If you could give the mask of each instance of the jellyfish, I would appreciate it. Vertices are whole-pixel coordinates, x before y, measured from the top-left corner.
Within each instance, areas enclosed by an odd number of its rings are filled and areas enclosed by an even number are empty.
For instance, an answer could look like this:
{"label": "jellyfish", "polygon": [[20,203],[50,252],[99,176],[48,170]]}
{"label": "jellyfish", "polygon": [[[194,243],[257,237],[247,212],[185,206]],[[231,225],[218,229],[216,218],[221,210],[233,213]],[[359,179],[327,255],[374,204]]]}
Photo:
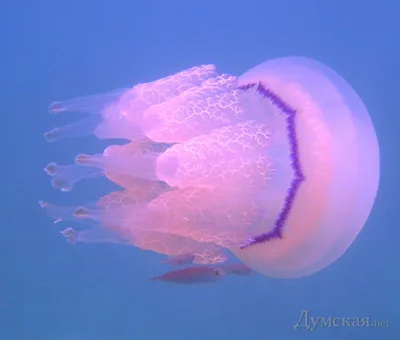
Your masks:
{"label": "jellyfish", "polygon": [[50,113],[79,112],[87,116],[77,122],[56,128],[44,135],[48,141],[94,134],[98,139],[125,140],[124,144],[110,144],[103,152],[94,155],[80,154],[71,165],[50,164],[44,169],[51,176],[53,187],[68,192],[82,179],[104,176],[120,188],[93,203],[66,207],[40,202],[42,206],[54,220],[85,225],[84,230],[69,228],[62,233],[71,242],[126,244],[171,257],[193,254],[193,263],[206,265],[224,262],[231,253],[251,269],[266,276],[280,278],[298,278],[316,273],[340,258],[353,242],[365,224],[373,207],[379,184],[379,147],[373,124],[361,99],[347,82],[332,69],[316,61],[301,57],[286,57],[267,61],[247,71],[239,77],[218,72],[214,65],[195,66],[160,79],[126,88],[51,104]]}

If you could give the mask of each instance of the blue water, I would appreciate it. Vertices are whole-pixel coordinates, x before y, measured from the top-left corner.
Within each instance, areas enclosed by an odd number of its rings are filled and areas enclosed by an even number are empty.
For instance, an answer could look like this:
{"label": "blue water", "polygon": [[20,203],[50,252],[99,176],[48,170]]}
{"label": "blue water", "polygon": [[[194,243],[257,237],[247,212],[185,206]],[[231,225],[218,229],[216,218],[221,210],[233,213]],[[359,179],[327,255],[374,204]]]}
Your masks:
{"label": "blue water", "polygon": [[[88,340],[207,339],[211,340],[372,339],[400,339],[399,246],[400,233],[398,199],[399,186],[398,163],[400,139],[399,129],[400,47],[398,17],[400,6],[395,1],[327,0],[234,1],[230,0],[176,1],[98,1],[2,0],[0,6],[1,165],[2,185],[0,251],[0,340]],[[48,177],[42,170],[51,159],[68,164],[79,151],[95,153],[105,144],[93,138],[61,141],[57,144],[46,144],[42,134],[56,124],[47,113],[49,102],[127,86],[155,79],[194,65],[214,62],[222,72],[238,74],[265,60],[286,55],[300,55],[313,58],[330,65],[349,81],[366,103],[376,127],[381,149],[382,177],[377,201],[367,225],[347,253],[330,267],[313,276],[297,280],[278,280],[260,276],[231,277],[215,285],[185,287],[152,283],[147,278],[164,271],[158,255],[122,246],[68,245],[37,204],[39,198],[64,204],[89,201],[107,191],[111,185],[105,181],[81,183],[71,194],[63,194],[51,188]],[[294,328],[304,309],[315,317],[370,317],[377,320],[389,318],[390,326],[377,329],[357,327],[320,327],[312,331],[304,327]]]}

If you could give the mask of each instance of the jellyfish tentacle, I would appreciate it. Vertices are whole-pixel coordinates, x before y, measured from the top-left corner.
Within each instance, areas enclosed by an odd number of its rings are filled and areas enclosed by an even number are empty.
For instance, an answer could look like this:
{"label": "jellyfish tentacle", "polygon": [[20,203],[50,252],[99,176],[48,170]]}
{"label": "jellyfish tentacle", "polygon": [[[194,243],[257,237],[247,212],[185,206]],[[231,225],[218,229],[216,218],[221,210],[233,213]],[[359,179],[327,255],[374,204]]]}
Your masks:
{"label": "jellyfish tentacle", "polygon": [[104,156],[100,154],[92,155],[81,154],[77,156],[75,160],[78,165],[85,166],[95,167],[100,169],[104,172],[123,175],[128,175],[134,177],[155,181],[162,181],[165,177],[169,177],[173,176],[178,166],[175,157],[170,157],[167,161],[163,158],[163,162],[159,164],[158,159],[161,153],[147,153],[142,155],[131,155],[127,157],[109,156]]}
{"label": "jellyfish tentacle", "polygon": [[131,88],[118,89],[103,93],[76,98],[64,101],[60,101],[52,103],[49,110],[51,114],[57,114],[63,112],[71,112],[86,113],[100,116],[100,120],[91,118],[87,118],[88,125],[85,127],[85,119],[80,122],[57,128],[48,132],[45,136],[48,141],[53,141],[67,137],[75,137],[87,135],[93,133],[98,139],[119,139],[136,140],[145,137],[147,130],[152,130],[156,124],[154,116],[153,122],[143,124],[142,119],[145,111],[151,106],[167,100],[194,86],[197,86],[207,79],[215,75],[216,71],[214,65],[202,65],[186,70],[177,73],[169,77],[149,83],[137,85]]}
{"label": "jellyfish tentacle", "polygon": [[65,138],[74,138],[86,136],[93,134],[99,139],[116,139],[135,140],[143,138],[144,134],[137,122],[129,118],[120,108],[118,104],[116,104],[105,107],[101,110],[101,114],[97,115],[91,115],[79,120],[76,122],[59,127],[57,127],[50,131],[44,134],[47,141],[52,142]]}
{"label": "jellyfish tentacle", "polygon": [[[40,207],[46,211],[47,215],[48,215],[52,218],[54,223],[57,223],[67,221],[77,221],[85,223],[85,221],[86,220],[77,218],[74,214],[77,208],[76,206],[60,206],[44,201],[39,201],[39,203]],[[93,205],[89,204],[86,206],[90,207]]]}
{"label": "jellyfish tentacle", "polygon": [[100,116],[96,116],[92,115],[94,116],[89,116],[82,119],[76,122],[59,127],[57,127],[45,133],[45,137],[48,142],[54,142],[61,139],[67,138],[71,138],[82,137],[90,135],[102,121]]}
{"label": "jellyfish tentacle", "polygon": [[92,95],[84,96],[63,101],[56,101],[52,103],[49,108],[49,112],[52,114],[58,114],[64,112],[73,112],[95,114],[100,114],[104,106],[108,105],[118,100],[125,93],[130,90],[128,88],[122,88],[106,92]]}
{"label": "jellyfish tentacle", "polygon": [[95,226],[88,229],[80,230],[76,230],[70,227],[65,229],[60,232],[66,239],[70,244],[74,244],[78,242],[83,243],[110,243],[130,245],[131,243],[126,239],[122,236],[105,228],[99,226]]}
{"label": "jellyfish tentacle", "polygon": [[100,168],[92,167],[85,167],[75,164],[66,165],[66,166],[56,164],[53,162],[48,164],[45,168],[45,172],[52,177],[51,183],[54,188],[59,189],[64,192],[71,191],[74,185],[78,182],[84,179],[91,178],[96,178],[101,177],[103,173]]}

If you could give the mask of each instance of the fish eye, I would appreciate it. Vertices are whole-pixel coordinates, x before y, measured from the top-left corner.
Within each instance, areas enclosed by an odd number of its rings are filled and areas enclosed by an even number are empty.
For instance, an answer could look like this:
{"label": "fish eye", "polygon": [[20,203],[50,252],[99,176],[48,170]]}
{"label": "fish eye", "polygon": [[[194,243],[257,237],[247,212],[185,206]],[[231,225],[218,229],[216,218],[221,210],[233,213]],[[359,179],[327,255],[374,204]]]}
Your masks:
{"label": "fish eye", "polygon": [[219,270],[215,270],[215,275],[220,275],[220,274]]}

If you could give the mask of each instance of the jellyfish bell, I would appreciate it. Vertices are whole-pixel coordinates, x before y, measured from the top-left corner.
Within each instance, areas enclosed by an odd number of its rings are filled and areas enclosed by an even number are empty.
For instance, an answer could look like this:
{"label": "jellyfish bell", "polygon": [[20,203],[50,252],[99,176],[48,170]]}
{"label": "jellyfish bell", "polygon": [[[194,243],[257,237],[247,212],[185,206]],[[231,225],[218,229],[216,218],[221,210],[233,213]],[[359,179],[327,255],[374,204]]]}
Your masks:
{"label": "jellyfish bell", "polygon": [[[287,110],[282,109],[282,114],[292,116],[295,121],[295,131],[288,131],[289,135],[294,133],[299,161],[297,165],[305,177],[299,179],[298,189],[282,224],[278,224],[277,217],[273,216],[275,230],[262,234],[240,247],[230,248],[238,258],[256,271],[271,277],[292,278],[310,275],[324,268],[339,258],[352,243],[366,222],[374,204],[379,182],[379,147],[374,127],[367,110],[362,101],[348,83],[330,68],[318,62],[306,58],[288,57],[268,61],[251,69],[238,78],[239,86],[260,85],[275,95],[275,99],[287,105]],[[296,183],[296,163],[291,159],[294,175],[292,185]],[[281,228],[279,235],[273,235],[277,228]]]}
{"label": "jellyfish bell", "polygon": [[44,202],[40,205],[57,221],[79,222],[93,225],[87,230],[76,230],[70,227],[61,233],[72,243],[120,243],[170,256],[193,255],[195,264],[217,264],[226,261],[227,249],[252,269],[267,276],[291,278],[309,275],[325,267],[341,256],[354,240],[365,223],[372,208],[379,182],[379,151],[374,129],[364,105],[352,88],[332,70],[312,60],[301,58],[280,58],[257,66],[238,78],[230,75],[219,74],[213,65],[197,66],[151,82],[136,85],[131,88],[59,102],[51,106],[52,114],[67,111],[87,112],[90,117],[54,130],[45,135],[49,141],[92,134],[101,139],[126,139],[125,145],[110,145],[101,153],[94,155],[80,154],[75,159],[75,164],[63,166],[51,162],[44,170],[51,176],[54,187],[67,192],[80,180],[104,176],[123,189],[99,198],[95,204],[72,207],[60,207]]}

